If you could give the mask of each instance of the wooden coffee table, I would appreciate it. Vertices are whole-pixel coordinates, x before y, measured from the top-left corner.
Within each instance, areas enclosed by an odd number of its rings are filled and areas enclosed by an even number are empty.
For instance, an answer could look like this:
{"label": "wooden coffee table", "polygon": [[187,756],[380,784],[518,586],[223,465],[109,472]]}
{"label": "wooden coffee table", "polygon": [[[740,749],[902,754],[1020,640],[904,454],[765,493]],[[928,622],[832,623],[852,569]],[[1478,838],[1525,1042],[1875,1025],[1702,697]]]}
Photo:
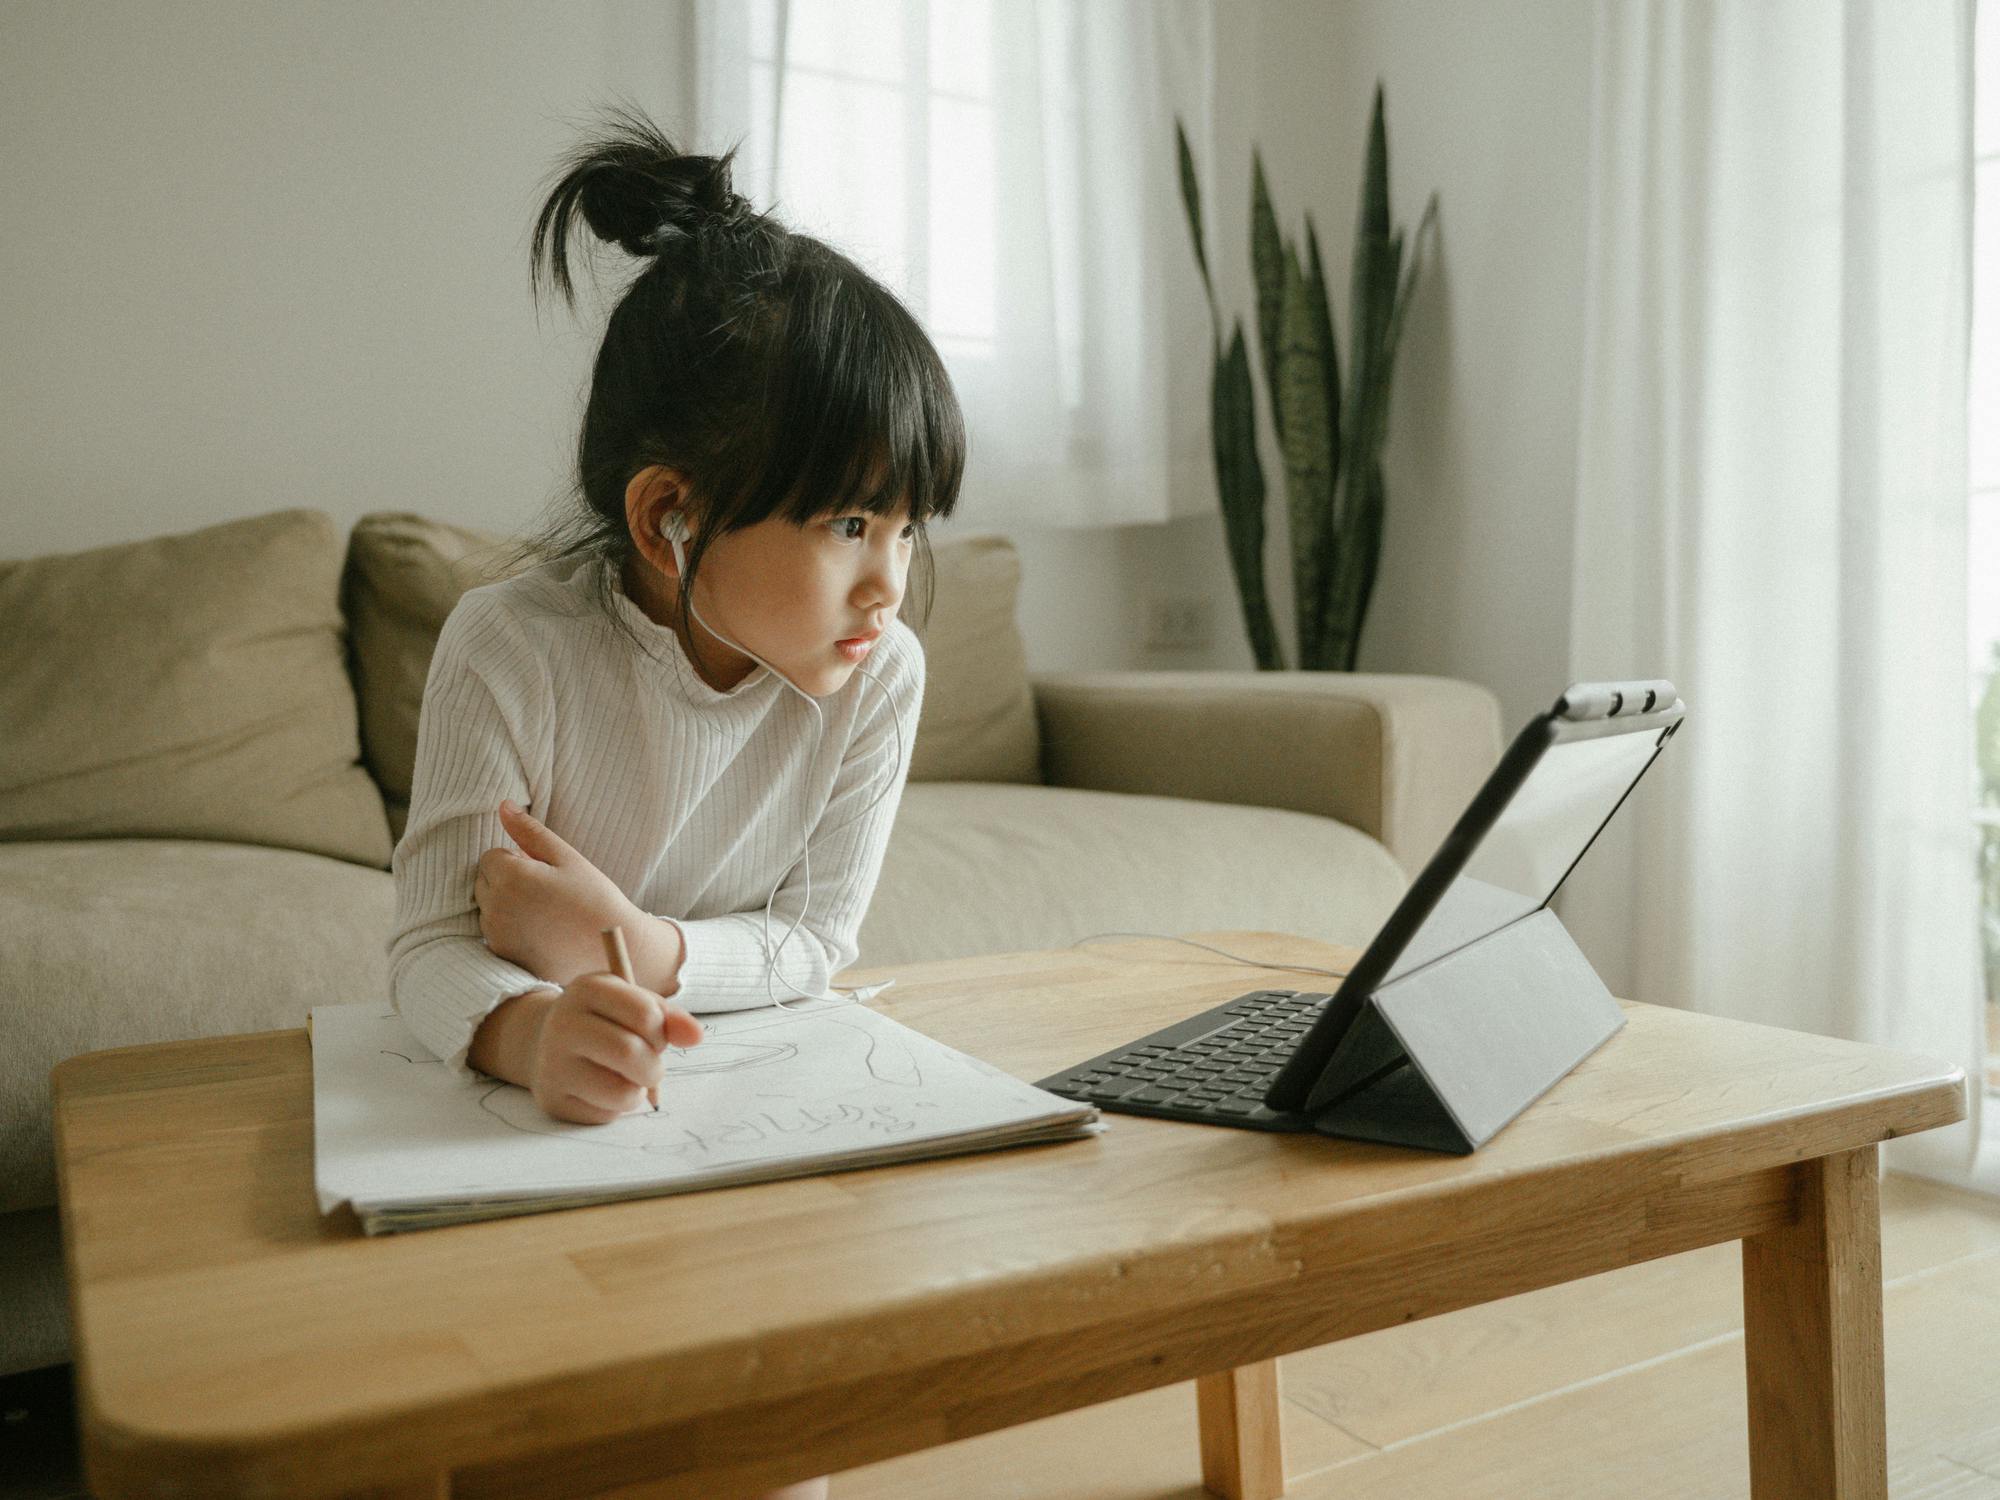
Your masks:
{"label": "wooden coffee table", "polygon": [[[1753,1492],[1762,1500],[1882,1497],[1886,1479],[1876,1142],[1960,1120],[1966,1110],[1962,1070],[1868,1046],[1630,1003],[1627,1027],[1472,1157],[1116,1116],[1099,1138],[368,1239],[347,1211],[323,1220],[314,1206],[310,1058],[303,1029],[107,1051],[66,1061],[54,1073],[55,1121],[85,1467],[94,1494],[718,1497],[846,1468],[1195,1377],[1206,1482],[1223,1495],[1279,1494],[1276,1357],[1298,1349],[1721,1241],[1742,1239]],[[909,1024],[1030,1080],[1252,988],[1331,988],[1333,980],[1248,966],[1150,939],[843,975],[899,981],[874,1003]],[[1299,938],[1233,931],[1196,936],[1259,960],[1343,967],[1353,954]]]}

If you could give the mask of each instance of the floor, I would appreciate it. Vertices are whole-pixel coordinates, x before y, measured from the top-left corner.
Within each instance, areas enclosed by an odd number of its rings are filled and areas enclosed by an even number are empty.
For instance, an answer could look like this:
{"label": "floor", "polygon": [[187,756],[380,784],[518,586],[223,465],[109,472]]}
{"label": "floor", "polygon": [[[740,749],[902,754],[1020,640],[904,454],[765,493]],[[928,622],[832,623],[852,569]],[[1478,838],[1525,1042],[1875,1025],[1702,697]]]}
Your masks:
{"label": "floor", "polygon": [[[1292,1500],[1367,1500],[1448,1495],[1468,1500],[1741,1500],[1748,1492],[1738,1247],[1733,1242],[1288,1356],[1279,1363]],[[2000,1500],[2000,1202],[1894,1174],[1882,1182],[1890,1493],[1898,1500]],[[842,1474],[831,1484],[834,1500],[921,1500],[925,1497],[1062,1497],[1066,1500],[1200,1500],[1193,1385],[1189,1382]],[[0,1382],[0,1500],[66,1500],[81,1496],[67,1368]]]}

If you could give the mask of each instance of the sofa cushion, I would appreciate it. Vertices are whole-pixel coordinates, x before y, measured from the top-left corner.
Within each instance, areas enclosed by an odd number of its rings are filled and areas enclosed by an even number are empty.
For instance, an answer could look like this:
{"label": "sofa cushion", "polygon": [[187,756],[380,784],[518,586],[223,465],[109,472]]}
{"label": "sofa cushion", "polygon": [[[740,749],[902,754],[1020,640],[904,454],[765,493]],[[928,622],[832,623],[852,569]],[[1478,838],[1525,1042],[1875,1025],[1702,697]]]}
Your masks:
{"label": "sofa cushion", "polygon": [[[510,572],[513,542],[503,536],[402,513],[377,513],[357,521],[351,540],[343,592],[354,643],[355,680],[366,759],[382,789],[397,838],[406,822],[423,688],[439,631],[461,593]],[[1037,720],[1015,613],[1020,577],[1019,555],[1004,536],[975,536],[943,542],[933,549],[934,605],[918,633],[926,651],[926,697],[911,754],[911,780],[1040,781]],[[902,616],[917,629],[924,582],[914,571]]]}
{"label": "sofa cushion", "polygon": [[1408,883],[1399,865],[1377,841],[1342,823],[1312,814],[1132,794],[980,783],[933,783],[906,788],[878,886],[859,936],[859,965],[867,968],[984,953],[1062,947],[1099,932],[1134,931],[1171,935],[1202,929],[1275,930],[1346,944],[1365,944],[1393,908]]}
{"label": "sofa cushion", "polygon": [[[946,541],[933,548],[935,596],[930,615],[917,632],[927,657],[925,698],[911,756],[910,781],[1041,782],[1038,722],[1016,612],[1021,572],[1018,554],[1009,539],[998,536],[975,536]],[[906,598],[902,613],[916,629],[922,598]],[[911,595],[923,584],[913,573]]]}
{"label": "sofa cushion", "polygon": [[341,596],[351,631],[355,689],[359,704],[361,740],[366,761],[382,792],[394,838],[400,839],[407,817],[421,704],[430,660],[445,619],[466,589],[506,577],[527,562],[511,563],[512,542],[503,536],[404,513],[374,513],[361,517],[351,534]]}
{"label": "sofa cushion", "polygon": [[59,1062],[81,1053],[146,1043],[304,1026],[310,1006],[387,998],[387,945],[393,917],[393,881],[388,872],[309,854],[235,844],[170,839],[0,844],[0,940],[8,957],[0,969],[0,1213],[54,1202],[50,1073]]}
{"label": "sofa cushion", "polygon": [[0,564],[0,841],[147,836],[215,839],[303,850],[386,867],[391,841],[381,796],[362,765],[338,594],[342,538],[329,516],[313,511],[291,510],[128,544]]}

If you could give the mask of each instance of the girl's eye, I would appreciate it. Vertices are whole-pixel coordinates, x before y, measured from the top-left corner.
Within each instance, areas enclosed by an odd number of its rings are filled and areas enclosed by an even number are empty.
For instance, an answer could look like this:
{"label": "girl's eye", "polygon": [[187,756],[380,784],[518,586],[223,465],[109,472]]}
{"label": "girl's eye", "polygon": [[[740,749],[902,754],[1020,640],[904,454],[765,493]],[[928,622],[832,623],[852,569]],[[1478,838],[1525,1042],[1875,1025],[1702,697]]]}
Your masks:
{"label": "girl's eye", "polygon": [[[838,535],[845,540],[858,540],[866,534],[867,517],[862,515],[839,517],[832,523]],[[915,527],[913,523],[904,527],[900,538],[906,541],[914,539]],[[850,523],[860,529],[852,531],[846,529]]]}

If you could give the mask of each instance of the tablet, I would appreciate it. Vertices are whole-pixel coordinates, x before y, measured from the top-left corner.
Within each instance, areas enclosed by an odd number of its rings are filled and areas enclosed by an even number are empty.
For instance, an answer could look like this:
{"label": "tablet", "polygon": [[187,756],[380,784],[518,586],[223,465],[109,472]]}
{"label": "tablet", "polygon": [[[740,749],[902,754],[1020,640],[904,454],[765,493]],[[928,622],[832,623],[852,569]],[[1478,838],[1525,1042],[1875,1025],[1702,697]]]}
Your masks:
{"label": "tablet", "polygon": [[1269,1086],[1264,1102],[1270,1109],[1299,1111],[1326,1105],[1315,1088],[1363,1003],[1370,995],[1546,907],[1684,720],[1685,707],[1669,681],[1576,684],[1522,730]]}

